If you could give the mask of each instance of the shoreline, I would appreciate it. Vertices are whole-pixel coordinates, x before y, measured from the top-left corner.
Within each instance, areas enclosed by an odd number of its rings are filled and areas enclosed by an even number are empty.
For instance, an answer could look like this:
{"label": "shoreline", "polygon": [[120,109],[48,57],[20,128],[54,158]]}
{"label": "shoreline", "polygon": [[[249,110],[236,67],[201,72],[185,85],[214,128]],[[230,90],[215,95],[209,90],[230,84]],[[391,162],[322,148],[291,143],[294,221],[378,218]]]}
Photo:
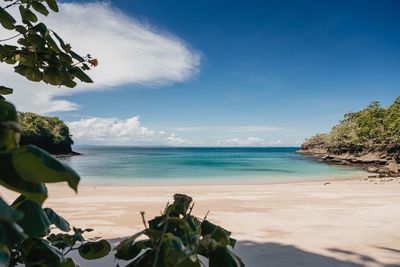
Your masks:
{"label": "shoreline", "polygon": [[303,183],[321,182],[338,181],[355,180],[367,178],[369,173],[363,170],[355,170],[344,174],[322,175],[317,175],[310,178],[310,176],[278,176],[274,177],[252,176],[223,177],[215,177],[215,179],[207,177],[177,178],[171,178],[147,179],[143,178],[139,179],[119,178],[113,180],[112,178],[103,178],[83,177],[81,181],[80,186],[139,186],[207,186],[230,185],[259,185]]}

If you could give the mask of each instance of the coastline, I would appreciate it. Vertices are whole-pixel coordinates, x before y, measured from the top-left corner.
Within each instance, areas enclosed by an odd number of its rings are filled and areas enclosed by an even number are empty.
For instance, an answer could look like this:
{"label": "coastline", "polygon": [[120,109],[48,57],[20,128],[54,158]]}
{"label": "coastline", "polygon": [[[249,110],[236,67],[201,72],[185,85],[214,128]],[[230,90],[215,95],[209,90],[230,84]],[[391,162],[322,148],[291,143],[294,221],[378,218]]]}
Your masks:
{"label": "coastline", "polygon": [[[114,239],[131,235],[143,228],[139,212],[145,211],[147,220],[157,215],[174,193],[184,193],[192,196],[196,204],[193,213],[201,218],[210,210],[208,217],[210,221],[223,225],[239,241],[238,254],[244,258],[248,266],[262,266],[268,261],[270,266],[398,266],[400,262],[400,253],[396,252],[400,246],[400,179],[376,178],[363,177],[344,180],[325,180],[276,184],[226,185],[164,185],[140,186],[121,184],[108,185],[100,184],[81,184],[78,196],[64,184],[54,184],[49,186],[49,198],[44,204],[51,207],[77,227],[91,227],[96,230],[87,237],[100,237]],[[111,262],[112,257],[93,262],[91,266],[109,266],[106,262]],[[5,200],[11,201],[15,196],[9,192],[0,191]],[[81,265],[88,266],[89,262],[85,261]],[[367,260],[367,256],[374,260]]]}

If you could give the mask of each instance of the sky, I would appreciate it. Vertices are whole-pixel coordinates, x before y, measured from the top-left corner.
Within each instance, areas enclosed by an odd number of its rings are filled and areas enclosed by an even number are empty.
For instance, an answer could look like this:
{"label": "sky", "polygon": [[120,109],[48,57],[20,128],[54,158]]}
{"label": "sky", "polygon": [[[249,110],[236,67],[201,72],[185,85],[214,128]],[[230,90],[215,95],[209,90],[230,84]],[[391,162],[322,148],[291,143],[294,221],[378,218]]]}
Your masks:
{"label": "sky", "polygon": [[[108,1],[62,1],[59,14],[40,18],[71,43],[72,47],[81,54],[90,53],[99,60],[99,65],[88,73],[95,80],[94,84],[80,84],[75,89],[53,87],[27,81],[13,73],[9,66],[0,65],[0,82],[16,89],[10,100],[21,110],[58,116],[68,124],[76,144],[110,145],[191,146],[298,146],[306,138],[317,133],[329,131],[347,112],[356,111],[376,99],[386,106],[400,94],[400,0],[353,0],[330,1],[318,0],[274,1],[142,0]],[[0,37],[8,37],[10,33],[0,29]]]}

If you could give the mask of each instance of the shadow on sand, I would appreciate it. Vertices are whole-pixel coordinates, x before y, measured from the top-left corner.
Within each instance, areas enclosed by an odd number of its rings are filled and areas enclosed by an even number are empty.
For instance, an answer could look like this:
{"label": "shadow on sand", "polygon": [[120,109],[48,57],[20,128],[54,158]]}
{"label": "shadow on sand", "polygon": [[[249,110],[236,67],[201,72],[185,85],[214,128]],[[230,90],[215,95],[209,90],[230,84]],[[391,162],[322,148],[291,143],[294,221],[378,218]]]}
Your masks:
{"label": "shadow on sand", "polygon": [[[332,248],[326,250],[338,257],[349,259],[343,260],[332,257],[306,251],[291,245],[276,243],[259,243],[251,241],[239,241],[235,249],[246,264],[246,267],[295,267],[299,266],[318,267],[362,267],[366,266],[371,267],[400,267],[400,262],[397,264],[385,264],[380,262],[371,256],[363,255],[350,251]],[[117,262],[114,261],[114,256],[112,255],[102,259],[93,261],[89,261],[79,258],[79,256],[72,254],[73,258],[83,267],[98,267],[105,266],[107,267],[116,266]],[[399,257],[400,250],[384,247],[376,247],[394,254],[395,257]],[[128,262],[119,261],[121,267],[126,266]],[[120,240],[110,240],[114,245]]]}
{"label": "shadow on sand", "polygon": [[[400,264],[385,264],[380,262],[372,257],[345,250],[334,248],[326,249],[331,253],[337,254],[338,258],[344,254],[345,254],[346,258],[351,258],[351,260],[340,260],[336,258],[306,251],[291,245],[287,245],[278,243],[260,243],[249,241],[240,241],[237,246],[236,249],[245,262],[247,267],[292,267],[299,266],[322,267],[359,267],[363,266],[386,267],[400,267]],[[380,247],[380,249],[384,249],[398,254],[400,252],[396,249],[384,248]]]}

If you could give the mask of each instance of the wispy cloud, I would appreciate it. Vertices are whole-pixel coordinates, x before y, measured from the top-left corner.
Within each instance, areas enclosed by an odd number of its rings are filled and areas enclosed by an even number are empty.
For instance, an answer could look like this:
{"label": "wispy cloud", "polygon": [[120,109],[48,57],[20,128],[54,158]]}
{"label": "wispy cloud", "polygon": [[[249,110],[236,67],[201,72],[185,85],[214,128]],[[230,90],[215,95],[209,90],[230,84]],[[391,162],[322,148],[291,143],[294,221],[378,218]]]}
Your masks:
{"label": "wispy cloud", "polygon": [[180,127],[174,128],[174,131],[179,132],[190,132],[209,131],[230,132],[264,132],[279,131],[283,130],[283,128],[271,126],[270,126],[249,125],[245,126],[219,126],[211,127],[213,126],[201,127]]}
{"label": "wispy cloud", "polygon": [[237,147],[235,146],[251,147],[255,147],[274,146],[278,146],[282,145],[282,141],[280,140],[266,140],[262,138],[250,137],[246,138],[232,138],[224,140],[219,140],[216,144],[216,146],[232,146]]}
{"label": "wispy cloud", "polygon": [[[145,24],[125,15],[119,10],[108,4],[94,2],[85,4],[71,3],[64,3],[60,5],[60,13],[50,15],[46,18],[41,16],[41,19],[73,46],[74,50],[82,54],[90,53],[99,59],[100,65],[88,73],[96,83],[92,84],[80,84],[74,89],[62,87],[58,88],[40,83],[33,83],[14,73],[12,67],[4,64],[0,64],[0,80],[2,84],[15,88],[15,93],[9,98],[21,109],[25,111],[31,111],[43,113],[55,111],[66,111],[78,108],[78,104],[58,98],[83,91],[106,90],[120,85],[137,84],[149,86],[158,86],[187,80],[198,72],[200,61],[199,53],[190,48],[185,42],[170,34],[156,30],[151,25]],[[0,28],[0,37],[9,37],[11,32]]]}

